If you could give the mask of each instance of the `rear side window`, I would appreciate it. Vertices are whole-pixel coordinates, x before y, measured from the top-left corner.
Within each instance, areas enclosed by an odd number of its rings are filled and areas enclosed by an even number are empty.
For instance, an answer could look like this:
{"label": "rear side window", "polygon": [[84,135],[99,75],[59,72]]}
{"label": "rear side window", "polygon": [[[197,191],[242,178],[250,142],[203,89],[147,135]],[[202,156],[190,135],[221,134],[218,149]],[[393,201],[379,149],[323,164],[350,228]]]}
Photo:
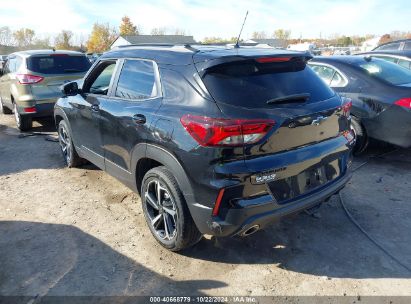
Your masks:
{"label": "rear side window", "polygon": [[31,71],[38,73],[45,74],[56,74],[79,73],[86,72],[90,67],[90,61],[84,56],[74,56],[63,54],[56,54],[54,55],[34,56],[27,59],[27,68]]}
{"label": "rear side window", "polygon": [[411,71],[403,68],[394,63],[388,62],[384,60],[375,59],[368,62],[366,62],[359,65],[361,69],[362,69],[368,74],[373,77],[386,81],[394,85],[399,85],[411,83]]}
{"label": "rear side window", "polygon": [[227,63],[210,68],[202,78],[208,90],[216,101],[243,107],[256,108],[272,107],[272,104],[268,105],[267,101],[274,99],[292,95],[305,94],[309,94],[309,98],[306,102],[314,102],[328,99],[334,96],[334,92],[308,67],[303,59],[295,58],[288,62],[262,63],[252,60],[241,62]]}
{"label": "rear side window", "polygon": [[404,50],[411,50],[411,41],[406,41],[404,45]]}
{"label": "rear side window", "polygon": [[318,65],[317,65],[310,63],[309,65],[313,70],[325,83],[331,87],[343,87],[347,84],[347,80],[336,70],[328,66]]}
{"label": "rear side window", "polygon": [[154,64],[152,61],[140,60],[125,60],[125,61],[120,74],[115,96],[120,98],[136,100],[140,100],[157,97],[159,94],[156,82],[155,72],[154,68]]}
{"label": "rear side window", "polygon": [[398,42],[396,43],[392,43],[385,45],[380,46],[375,49],[376,50],[398,50],[400,46],[400,43]]}
{"label": "rear side window", "polygon": [[331,81],[332,81],[333,77],[335,71],[332,68],[324,66],[313,65],[311,67],[322,80],[328,85],[330,85]]}
{"label": "rear side window", "polygon": [[411,70],[411,60],[409,60],[399,59],[398,64],[399,65],[406,68]]}
{"label": "rear side window", "polygon": [[373,57],[385,60],[390,62],[397,63],[397,58],[393,57],[385,56],[373,56]]}

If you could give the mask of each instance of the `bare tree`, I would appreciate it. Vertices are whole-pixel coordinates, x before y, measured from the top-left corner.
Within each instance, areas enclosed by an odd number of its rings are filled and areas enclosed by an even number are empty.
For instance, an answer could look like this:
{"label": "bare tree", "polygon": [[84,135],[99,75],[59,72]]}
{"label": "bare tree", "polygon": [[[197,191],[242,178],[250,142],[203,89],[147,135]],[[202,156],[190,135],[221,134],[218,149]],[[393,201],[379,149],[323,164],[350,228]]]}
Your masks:
{"label": "bare tree", "polygon": [[66,30],[62,30],[62,32],[58,34],[56,38],[55,39],[55,48],[58,49],[63,49],[68,50],[73,48],[72,44],[71,39],[72,41],[73,33],[70,31]]}
{"label": "bare tree", "polygon": [[289,30],[282,29],[279,29],[275,30],[272,36],[274,38],[278,39],[289,40],[291,35],[291,31]]}
{"label": "bare tree", "polygon": [[266,39],[267,37],[267,35],[265,31],[256,31],[252,33],[252,38],[255,39]]}
{"label": "bare tree", "polygon": [[7,26],[3,26],[5,27],[0,27],[0,45],[10,46],[13,45],[13,34],[9,27]]}
{"label": "bare tree", "polygon": [[176,28],[174,32],[174,35],[182,35],[182,36],[186,35],[186,33],[184,29],[182,29]]}
{"label": "bare tree", "polygon": [[13,35],[14,38],[16,42],[17,46],[22,47],[27,47],[33,44],[33,41],[35,34],[34,30],[27,28],[21,28],[21,29],[14,32]]}
{"label": "bare tree", "polygon": [[159,28],[153,28],[151,31],[151,35],[166,35],[167,29],[166,27],[161,27]]}

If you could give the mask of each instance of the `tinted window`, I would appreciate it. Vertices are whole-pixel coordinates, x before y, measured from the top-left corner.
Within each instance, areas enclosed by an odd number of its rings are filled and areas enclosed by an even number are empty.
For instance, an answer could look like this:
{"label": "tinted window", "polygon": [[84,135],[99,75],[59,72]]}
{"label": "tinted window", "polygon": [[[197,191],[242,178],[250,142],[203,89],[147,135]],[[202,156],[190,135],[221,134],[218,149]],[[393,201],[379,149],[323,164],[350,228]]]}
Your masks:
{"label": "tinted window", "polygon": [[411,50],[411,41],[406,41],[408,42],[405,42],[404,46],[404,50]]}
{"label": "tinted window", "polygon": [[316,65],[310,65],[311,67],[318,76],[328,85],[331,83],[335,70],[329,67]]}
{"label": "tinted window", "polygon": [[86,72],[90,67],[90,63],[86,56],[74,56],[63,54],[54,54],[56,55],[35,56],[28,58],[27,63],[27,68],[31,71],[38,73],[45,74],[58,74],[75,73],[79,73]]}
{"label": "tinted window", "polygon": [[258,107],[272,107],[272,105],[266,105],[267,101],[275,98],[297,94],[309,93],[311,95],[307,102],[312,102],[329,99],[334,95],[333,91],[307,66],[303,60],[296,58],[290,62],[276,63],[258,63],[254,60],[250,61],[229,63],[216,66],[209,69],[203,78],[203,80],[208,90],[216,101],[240,106],[253,108]]}
{"label": "tinted window", "polygon": [[143,99],[152,98],[158,96],[157,87],[155,79],[155,75],[153,62],[149,61],[137,60],[125,60],[122,70],[120,74],[115,96],[127,99]]}
{"label": "tinted window", "polygon": [[393,57],[383,56],[374,56],[372,57],[378,58],[391,62],[395,63],[397,62],[397,58]]}
{"label": "tinted window", "polygon": [[399,59],[398,64],[399,65],[408,69],[411,69],[411,60],[409,60]]}
{"label": "tinted window", "polygon": [[116,64],[115,62],[103,62],[96,68],[97,72],[97,75],[93,76],[97,78],[95,78],[90,87],[90,93],[102,95],[107,95]]}
{"label": "tinted window", "polygon": [[342,75],[338,72],[336,71],[332,79],[330,86],[333,87],[342,87],[346,85],[346,81]]}
{"label": "tinted window", "polygon": [[391,43],[389,44],[380,46],[375,49],[376,50],[398,50],[400,45],[400,43]]}
{"label": "tinted window", "polygon": [[403,68],[393,63],[384,60],[374,59],[369,62],[361,63],[363,64],[358,65],[371,76],[388,82],[395,85],[399,85],[404,84],[411,83],[411,71]]}

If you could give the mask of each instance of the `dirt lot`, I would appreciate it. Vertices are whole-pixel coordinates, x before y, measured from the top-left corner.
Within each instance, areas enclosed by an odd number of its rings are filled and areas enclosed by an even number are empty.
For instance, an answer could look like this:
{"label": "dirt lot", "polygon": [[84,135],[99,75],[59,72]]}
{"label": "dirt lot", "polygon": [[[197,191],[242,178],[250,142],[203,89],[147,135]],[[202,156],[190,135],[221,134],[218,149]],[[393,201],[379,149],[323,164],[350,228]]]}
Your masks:
{"label": "dirt lot", "polygon": [[[411,295],[411,273],[396,263],[364,236],[347,217],[336,196],[320,209],[320,216],[314,217],[303,214],[286,219],[246,239],[218,239],[207,237],[194,248],[179,254],[168,252],[156,243],[145,224],[138,196],[112,177],[90,165],[77,169],[65,169],[57,143],[45,140],[44,136],[19,137],[12,116],[0,115],[0,295],[195,295],[199,294],[220,295]],[[385,156],[371,159],[369,164],[356,172],[351,182],[343,192],[343,196],[350,211],[367,231],[406,264],[411,268],[411,201],[410,196],[411,174],[411,150],[399,150]],[[363,157],[356,160],[354,166],[383,150],[373,149]],[[52,123],[43,125],[37,124],[33,131],[53,131]]]}

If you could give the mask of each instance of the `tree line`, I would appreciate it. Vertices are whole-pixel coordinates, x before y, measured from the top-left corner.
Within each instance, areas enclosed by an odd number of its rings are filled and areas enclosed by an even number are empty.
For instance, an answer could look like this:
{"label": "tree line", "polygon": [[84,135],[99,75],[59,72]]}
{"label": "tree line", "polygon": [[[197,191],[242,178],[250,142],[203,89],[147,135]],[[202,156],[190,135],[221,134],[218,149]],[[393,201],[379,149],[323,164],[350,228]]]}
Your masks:
{"label": "tree line", "polygon": [[[124,16],[121,21],[119,28],[113,27],[108,23],[94,23],[90,34],[86,40],[82,35],[76,37],[71,30],[63,30],[52,39],[50,36],[37,36],[34,30],[29,28],[23,28],[13,31],[7,26],[0,27],[0,49],[2,46],[14,50],[20,50],[38,48],[50,48],[70,50],[74,50],[93,53],[99,53],[108,50],[116,38],[120,35],[138,35],[142,34],[141,27],[134,24],[128,16]],[[286,29],[277,29],[271,35],[264,31],[253,31],[251,39],[265,39],[270,38],[281,39],[287,42],[288,44],[302,42],[313,42],[319,45],[329,45],[342,46],[359,45],[366,40],[375,37],[375,35],[353,36],[348,36],[336,34],[328,36],[328,38],[300,39],[291,39],[291,31]],[[160,27],[151,29],[150,35],[164,35],[168,34],[181,35],[186,35],[185,30],[177,28],[171,29],[164,27]],[[395,31],[382,36],[380,43],[406,38],[411,38],[411,32]],[[201,43],[234,43],[237,38],[233,37],[228,39],[219,37],[205,37]]]}
{"label": "tree line", "polygon": [[[75,36],[73,32],[69,30],[63,30],[59,33],[53,39],[49,36],[42,38],[36,35],[35,30],[28,28],[23,28],[13,31],[7,26],[0,27],[0,48],[9,49],[13,51],[38,48],[37,49],[51,48],[69,50],[73,50],[94,53],[100,53],[108,50],[116,38],[120,35],[138,35],[142,34],[141,28],[133,23],[128,16],[124,16],[118,29],[112,26],[108,23],[94,23],[89,37],[85,40],[83,36]],[[171,29],[163,27],[153,28],[150,33],[152,35],[164,35],[168,34],[181,35],[185,35],[185,30],[177,28]]]}

